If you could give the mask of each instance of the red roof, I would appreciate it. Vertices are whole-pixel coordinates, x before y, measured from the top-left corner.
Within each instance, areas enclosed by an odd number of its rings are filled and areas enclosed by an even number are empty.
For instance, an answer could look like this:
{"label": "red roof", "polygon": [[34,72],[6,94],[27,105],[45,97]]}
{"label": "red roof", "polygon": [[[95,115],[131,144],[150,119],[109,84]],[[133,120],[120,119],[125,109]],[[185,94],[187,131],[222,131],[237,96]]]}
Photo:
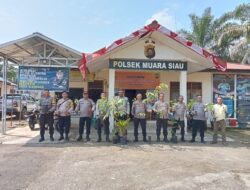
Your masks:
{"label": "red roof", "polygon": [[250,72],[250,65],[241,64],[237,63],[227,63],[227,69],[230,70],[249,70]]}
{"label": "red roof", "polygon": [[215,65],[216,69],[220,70],[221,71],[225,71],[227,68],[227,63],[219,58],[219,57],[209,52],[195,44],[190,41],[187,40],[180,36],[176,33],[160,25],[157,21],[153,21],[152,23],[130,34],[130,35],[123,38],[117,40],[112,43],[111,45],[104,47],[97,51],[89,54],[85,53],[83,53],[82,61],[79,65],[79,69],[84,76],[85,79],[86,73],[86,64],[104,55],[109,52],[110,52],[118,47],[122,46],[127,43],[136,38],[140,39],[141,38],[151,32],[155,32],[156,31],[161,33],[165,35],[166,37],[176,41],[187,48],[191,49],[192,50],[201,56],[202,56],[209,60]]}

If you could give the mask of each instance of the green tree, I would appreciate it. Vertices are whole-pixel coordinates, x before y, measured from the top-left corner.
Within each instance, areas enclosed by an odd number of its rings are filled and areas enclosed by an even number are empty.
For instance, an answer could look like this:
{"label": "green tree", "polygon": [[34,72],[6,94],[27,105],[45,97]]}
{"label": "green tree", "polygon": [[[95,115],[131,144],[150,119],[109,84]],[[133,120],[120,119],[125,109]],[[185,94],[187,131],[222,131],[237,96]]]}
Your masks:
{"label": "green tree", "polygon": [[191,21],[191,31],[188,31],[183,29],[179,31],[180,34],[187,39],[192,41],[196,44],[202,47],[208,48],[208,50],[211,46],[212,37],[211,33],[213,30],[213,21],[214,17],[215,16],[211,15],[211,9],[210,7],[205,9],[201,17],[198,16],[194,14],[190,14],[189,16]]}
{"label": "green tree", "polygon": [[229,59],[236,62],[240,62],[244,64],[250,64],[250,3],[248,4],[243,4],[236,7],[235,10],[224,14],[217,20],[215,21],[215,25],[220,26],[214,36],[214,38],[217,42],[217,48],[223,49],[228,52],[229,52]]}
{"label": "green tree", "polygon": [[192,41],[198,45],[205,48],[210,51],[229,61],[232,61],[245,63],[249,63],[250,49],[249,41],[250,27],[249,25],[250,21],[250,4],[243,4],[236,7],[234,11],[228,12],[216,19],[214,17],[211,13],[211,8],[206,8],[203,13],[201,17],[194,14],[190,14],[189,16],[191,20],[191,31],[183,30],[179,31],[180,35]]}
{"label": "green tree", "polygon": [[[17,83],[18,72],[18,68],[12,65],[8,65],[7,70],[7,80],[13,82],[13,83]],[[2,65],[0,65],[0,72],[1,70],[0,77],[1,77],[3,76],[2,71]]]}

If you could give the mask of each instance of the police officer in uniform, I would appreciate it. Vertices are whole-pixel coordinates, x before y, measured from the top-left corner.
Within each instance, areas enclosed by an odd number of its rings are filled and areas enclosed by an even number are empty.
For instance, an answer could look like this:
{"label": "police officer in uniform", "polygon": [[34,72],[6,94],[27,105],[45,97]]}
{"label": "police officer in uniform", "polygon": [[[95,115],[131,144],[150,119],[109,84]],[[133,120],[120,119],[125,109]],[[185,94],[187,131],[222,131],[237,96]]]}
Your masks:
{"label": "police officer in uniform", "polygon": [[55,114],[56,115],[59,117],[59,122],[60,138],[58,139],[59,141],[64,139],[64,131],[65,133],[65,140],[68,141],[69,141],[69,137],[68,136],[70,129],[71,121],[71,117],[70,115],[74,108],[72,100],[71,101],[68,97],[68,92],[64,91],[62,94],[62,98],[59,100],[58,101],[56,108],[57,108]]}
{"label": "police officer in uniform", "polygon": [[54,131],[53,122],[54,119],[53,118],[55,109],[55,105],[53,99],[50,95],[48,90],[44,90],[43,95],[39,102],[40,112],[40,133],[41,139],[40,137],[39,142],[41,142],[45,140],[44,136],[45,132],[45,126],[47,123],[49,128],[50,140],[53,141],[54,141],[53,135]]}
{"label": "police officer in uniform", "polygon": [[110,142],[109,136],[110,132],[109,125],[109,114],[108,101],[105,95],[105,93],[101,93],[101,98],[97,100],[96,107],[97,126],[98,139],[97,142],[101,142],[102,138],[101,139],[102,126],[104,126],[104,129],[106,137],[106,142]]}
{"label": "police officer in uniform", "polygon": [[77,105],[75,110],[76,112],[80,111],[79,129],[79,136],[77,139],[77,141],[81,141],[84,130],[85,122],[86,124],[86,140],[89,141],[90,141],[90,137],[89,137],[91,130],[91,124],[93,113],[95,109],[95,104],[92,99],[91,100],[88,96],[88,92],[85,91],[83,94],[83,98],[79,100],[78,104]]}
{"label": "police officer in uniform", "polygon": [[196,102],[191,109],[193,115],[192,132],[192,140],[189,142],[195,142],[196,134],[197,136],[197,132],[199,129],[201,139],[201,143],[205,143],[204,139],[204,135],[206,123],[205,110],[206,107],[205,106],[202,102],[202,96],[198,95],[197,97],[197,101]]}
{"label": "police officer in uniform", "polygon": [[165,142],[169,142],[167,137],[168,133],[167,129],[168,125],[168,111],[169,107],[168,103],[164,101],[164,95],[165,94],[161,93],[159,95],[159,100],[155,102],[154,106],[153,107],[153,111],[156,112],[157,116],[156,124],[156,128],[157,142],[161,142],[160,141],[161,128],[163,128],[163,134],[164,138],[163,141]]}
{"label": "police officer in uniform", "polygon": [[142,94],[138,93],[136,97],[136,101],[133,102],[132,107],[132,108],[131,112],[134,117],[134,138],[135,136],[134,142],[138,142],[138,127],[140,123],[142,129],[143,141],[146,142],[147,142],[146,135],[147,135],[146,130],[146,109],[147,109],[146,105],[142,100]]}
{"label": "police officer in uniform", "polygon": [[185,142],[184,136],[185,132],[184,128],[185,126],[184,117],[186,110],[186,106],[184,102],[183,101],[184,99],[182,95],[180,95],[178,99],[178,103],[173,107],[174,117],[177,122],[177,126],[178,124],[181,128],[181,141],[184,142]]}
{"label": "police officer in uniform", "polygon": [[128,119],[130,111],[130,105],[129,101],[127,97],[125,97],[124,92],[124,91],[120,89],[118,92],[118,96],[115,97],[117,100],[122,102],[121,104],[117,106],[117,111],[121,114],[118,116],[120,120],[124,120]]}

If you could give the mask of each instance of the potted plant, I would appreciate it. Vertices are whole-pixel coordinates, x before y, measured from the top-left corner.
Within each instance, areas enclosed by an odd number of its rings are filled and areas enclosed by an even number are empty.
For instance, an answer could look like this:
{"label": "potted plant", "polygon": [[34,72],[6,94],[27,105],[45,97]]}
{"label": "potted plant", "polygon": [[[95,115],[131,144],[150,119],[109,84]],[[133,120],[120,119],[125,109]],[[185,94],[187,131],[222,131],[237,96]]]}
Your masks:
{"label": "potted plant", "polygon": [[113,114],[115,123],[115,127],[114,128],[112,131],[113,137],[113,143],[118,143],[119,141],[123,144],[126,144],[127,140],[126,138],[127,134],[127,128],[129,124],[130,119],[126,117],[126,112],[122,111],[118,111],[120,110],[118,108],[123,105],[124,105],[125,101],[124,99],[119,99],[115,97],[110,101],[109,102],[109,106],[110,114]]}

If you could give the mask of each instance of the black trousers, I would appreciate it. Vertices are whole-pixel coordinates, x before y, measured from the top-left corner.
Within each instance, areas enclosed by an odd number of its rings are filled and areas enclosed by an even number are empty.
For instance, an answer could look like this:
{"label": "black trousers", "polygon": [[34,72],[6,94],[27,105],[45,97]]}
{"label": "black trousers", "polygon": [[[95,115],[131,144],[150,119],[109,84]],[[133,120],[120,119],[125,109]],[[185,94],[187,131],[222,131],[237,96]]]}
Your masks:
{"label": "black trousers", "polygon": [[165,119],[157,118],[156,123],[156,133],[157,137],[160,137],[161,132],[161,128],[163,128],[163,133],[164,137],[167,137],[168,133],[167,129],[168,125],[168,119]]}
{"label": "black trousers", "polygon": [[102,126],[104,126],[104,130],[106,137],[108,137],[110,133],[109,124],[109,117],[108,117],[104,119],[102,118],[98,118],[97,121],[97,132],[100,139],[102,131]]}
{"label": "black trousers", "polygon": [[59,116],[59,126],[60,134],[62,137],[65,131],[66,136],[68,136],[70,129],[71,121],[71,117],[69,116]]}
{"label": "black trousers", "polygon": [[145,139],[146,137],[146,119],[136,118],[134,118],[134,134],[135,138],[138,138],[138,131],[139,123],[142,129],[142,134]]}
{"label": "black trousers", "polygon": [[86,123],[86,136],[88,137],[90,135],[91,129],[91,119],[93,118],[89,117],[80,117],[79,124],[79,135],[81,136],[83,135],[85,123]]}
{"label": "black trousers", "polygon": [[41,114],[40,117],[39,121],[40,125],[40,134],[41,138],[44,138],[45,130],[45,125],[48,124],[49,130],[50,137],[51,136],[53,136],[54,132],[54,128],[53,126],[54,120],[53,116],[54,117],[53,111],[52,113],[45,114]]}
{"label": "black trousers", "polygon": [[184,127],[185,129],[185,122],[183,121],[179,121],[178,119],[177,123],[181,128],[181,136],[184,137],[185,132]]}
{"label": "black trousers", "polygon": [[193,120],[192,125],[192,135],[193,139],[196,137],[197,133],[198,130],[200,133],[200,137],[203,138],[204,138],[205,125],[205,121],[203,120]]}

